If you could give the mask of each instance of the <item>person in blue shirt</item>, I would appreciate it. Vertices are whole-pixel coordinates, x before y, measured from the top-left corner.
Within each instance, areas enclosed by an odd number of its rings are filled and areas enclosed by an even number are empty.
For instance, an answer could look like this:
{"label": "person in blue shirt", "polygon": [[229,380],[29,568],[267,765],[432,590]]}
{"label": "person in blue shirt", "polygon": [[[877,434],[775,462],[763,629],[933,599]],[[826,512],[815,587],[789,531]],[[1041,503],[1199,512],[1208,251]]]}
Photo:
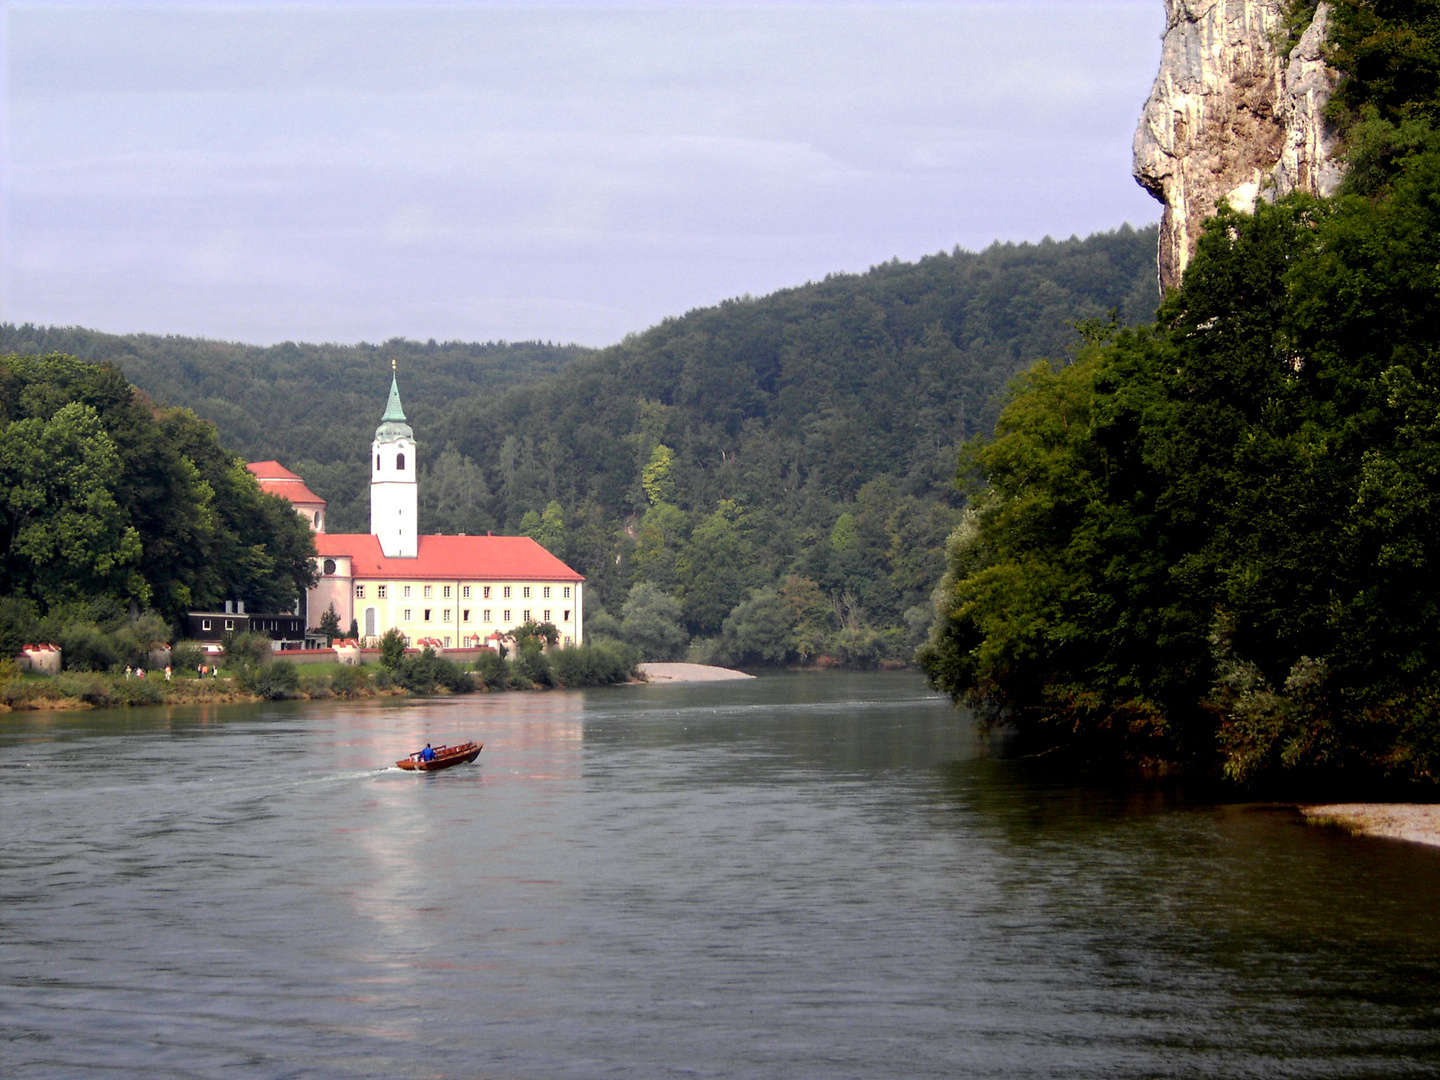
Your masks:
{"label": "person in blue shirt", "polygon": [[425,747],[420,753],[420,760],[426,762],[432,761],[435,756],[434,752],[429,743],[427,743]]}

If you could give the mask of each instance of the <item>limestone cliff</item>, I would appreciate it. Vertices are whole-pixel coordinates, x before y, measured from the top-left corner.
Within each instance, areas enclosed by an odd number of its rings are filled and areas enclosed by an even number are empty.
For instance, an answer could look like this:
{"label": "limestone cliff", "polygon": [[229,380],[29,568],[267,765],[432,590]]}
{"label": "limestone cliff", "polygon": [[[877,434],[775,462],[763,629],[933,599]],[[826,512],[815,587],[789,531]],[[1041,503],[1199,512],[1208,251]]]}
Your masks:
{"label": "limestone cliff", "polygon": [[1252,209],[1257,198],[1276,198],[1297,190],[1319,195],[1333,194],[1342,176],[1334,139],[1322,117],[1337,77],[1322,58],[1331,5],[1319,3],[1313,21],[1287,57],[1283,52],[1287,0],[1166,0],[1167,18],[1160,69],[1135,135],[1134,174],[1139,183],[1165,205],[1159,240],[1159,268],[1162,287],[1178,285],[1206,218],[1223,198],[1239,209]]}

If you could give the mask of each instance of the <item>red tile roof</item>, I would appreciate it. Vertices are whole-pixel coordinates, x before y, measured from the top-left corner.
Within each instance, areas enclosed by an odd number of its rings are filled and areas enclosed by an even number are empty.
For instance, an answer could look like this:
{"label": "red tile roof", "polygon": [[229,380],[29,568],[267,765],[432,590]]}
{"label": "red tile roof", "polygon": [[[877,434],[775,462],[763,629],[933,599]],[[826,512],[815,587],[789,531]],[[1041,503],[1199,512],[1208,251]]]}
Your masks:
{"label": "red tile roof", "polygon": [[399,579],[483,579],[495,581],[584,581],[583,577],[529,537],[421,535],[418,539],[418,555],[414,558],[386,558],[377,538],[369,534],[316,534],[317,554],[323,557],[347,556],[352,559],[352,572],[355,577],[385,577]]}
{"label": "red tile roof", "polygon": [[282,496],[294,504],[303,504],[325,506],[327,502],[310,491],[301,477],[280,465],[279,461],[249,462],[246,467],[256,476],[262,490],[268,493]]}

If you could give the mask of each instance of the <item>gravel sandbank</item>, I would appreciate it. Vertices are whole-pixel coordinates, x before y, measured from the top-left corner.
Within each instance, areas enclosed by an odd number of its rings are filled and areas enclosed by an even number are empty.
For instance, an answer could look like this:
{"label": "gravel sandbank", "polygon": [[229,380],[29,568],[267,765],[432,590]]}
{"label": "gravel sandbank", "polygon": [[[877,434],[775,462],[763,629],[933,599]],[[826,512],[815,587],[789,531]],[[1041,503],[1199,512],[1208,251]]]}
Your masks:
{"label": "gravel sandbank", "polygon": [[1440,805],[1408,803],[1349,803],[1308,805],[1298,807],[1301,814],[1312,823],[1338,826],[1358,835],[1387,838],[1440,847]]}
{"label": "gravel sandbank", "polygon": [[639,665],[639,669],[650,683],[676,682],[695,682],[722,681],[755,678],[753,676],[737,670],[707,665],[688,663],[644,663]]}

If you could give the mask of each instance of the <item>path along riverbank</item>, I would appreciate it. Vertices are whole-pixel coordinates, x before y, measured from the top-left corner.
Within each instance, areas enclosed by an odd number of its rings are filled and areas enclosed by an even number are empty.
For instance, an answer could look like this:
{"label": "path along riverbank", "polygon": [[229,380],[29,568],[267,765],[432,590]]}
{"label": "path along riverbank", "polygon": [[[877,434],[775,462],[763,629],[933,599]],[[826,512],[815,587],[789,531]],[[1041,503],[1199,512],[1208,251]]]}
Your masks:
{"label": "path along riverbank", "polygon": [[1409,803],[1348,803],[1301,805],[1298,810],[1306,820],[1315,824],[1336,826],[1358,835],[1399,840],[1440,847],[1440,805]]}

